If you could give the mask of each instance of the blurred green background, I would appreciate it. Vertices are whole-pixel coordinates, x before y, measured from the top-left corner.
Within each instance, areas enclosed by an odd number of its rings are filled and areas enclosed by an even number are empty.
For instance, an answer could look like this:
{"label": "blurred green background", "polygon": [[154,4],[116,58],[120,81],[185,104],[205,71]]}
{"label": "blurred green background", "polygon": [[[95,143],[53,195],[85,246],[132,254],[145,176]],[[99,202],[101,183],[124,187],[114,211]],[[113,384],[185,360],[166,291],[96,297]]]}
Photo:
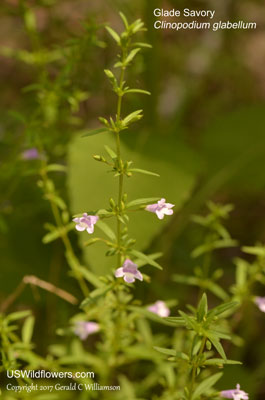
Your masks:
{"label": "blurred green background", "polygon": [[[48,245],[42,244],[44,223],[53,221],[48,204],[42,198],[35,175],[30,173],[36,163],[21,161],[21,151],[35,144],[36,138],[40,134],[50,161],[67,164],[68,174],[54,174],[59,193],[66,199],[72,214],[107,206],[109,196],[115,196],[117,185],[101,164],[96,164],[91,155],[100,153],[104,144],[111,144],[113,138],[106,136],[81,137],[81,131],[98,126],[97,116],[107,117],[113,113],[114,98],[103,72],[104,68],[112,68],[117,49],[102,26],[107,22],[118,31],[123,28],[117,11],[123,11],[130,21],[141,17],[149,30],[143,36],[154,48],[142,51],[128,78],[129,85],[151,91],[152,97],[128,96],[123,112],[143,108],[145,118],[122,136],[123,153],[139,167],[149,169],[159,173],[161,177],[134,176],[125,181],[129,198],[160,196],[176,204],[174,217],[160,222],[151,215],[133,217],[130,227],[140,249],[151,251],[163,251],[163,272],[153,273],[149,292],[138,290],[138,295],[147,303],[159,298],[178,298],[181,306],[196,299],[197,291],[170,282],[170,277],[174,272],[192,274],[193,263],[189,257],[191,250],[201,241],[201,233],[190,221],[190,215],[203,212],[207,200],[232,203],[236,206],[227,225],[231,235],[243,245],[252,245],[265,240],[265,171],[264,167],[265,151],[265,29],[265,6],[262,0],[189,1],[188,8],[214,8],[221,20],[254,20],[259,25],[255,31],[162,31],[153,29],[153,8],[180,9],[187,6],[187,1],[107,0],[94,2],[86,0],[38,0],[32,1],[2,0],[0,7],[1,102],[0,113],[0,211],[1,259],[0,300],[5,299],[17,286],[25,274],[33,274],[78,295],[78,288],[67,274],[67,265],[62,244],[58,241]],[[223,384],[228,387],[239,381],[244,382],[253,400],[263,400],[265,389],[264,340],[264,316],[257,313],[257,324],[244,348],[236,349],[230,358],[242,358],[244,367],[228,367]],[[63,302],[46,293],[27,288],[13,308],[31,306],[38,319],[36,339],[40,353],[45,351],[46,345],[54,336],[55,327],[66,322],[72,311]],[[113,267],[111,258],[106,259],[100,245],[81,250],[85,236],[72,233],[71,237],[78,253],[91,268],[101,274]],[[225,269],[224,285],[234,280],[233,258],[241,254],[239,247],[231,250],[219,252],[214,260],[217,266]],[[32,32],[28,7],[33,10],[37,20],[38,37]],[[46,54],[50,61],[42,63],[30,56],[31,52]],[[44,112],[45,124],[40,128],[38,124],[40,103]],[[79,92],[85,93],[85,99],[75,109],[75,102]],[[41,96],[36,96],[35,82],[43,82]],[[48,334],[42,338],[43,328]]]}

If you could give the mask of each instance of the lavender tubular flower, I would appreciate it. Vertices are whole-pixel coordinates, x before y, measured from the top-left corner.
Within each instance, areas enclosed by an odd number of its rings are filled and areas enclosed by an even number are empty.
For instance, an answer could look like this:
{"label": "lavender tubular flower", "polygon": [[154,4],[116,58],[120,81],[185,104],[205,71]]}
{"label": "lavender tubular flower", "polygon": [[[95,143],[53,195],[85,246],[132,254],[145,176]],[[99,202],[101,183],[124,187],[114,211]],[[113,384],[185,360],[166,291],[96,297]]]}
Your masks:
{"label": "lavender tubular flower", "polygon": [[137,279],[141,281],[143,281],[143,277],[139,270],[138,271],[138,266],[129,259],[127,258],[123,264],[122,267],[118,268],[115,272],[115,276],[116,278],[123,277],[125,282],[130,283],[136,282],[135,281],[135,279]]}
{"label": "lavender tubular flower", "polygon": [[43,158],[43,157],[39,152],[37,148],[31,148],[22,152],[21,156],[23,160],[34,160]]}
{"label": "lavender tubular flower", "polygon": [[77,321],[75,324],[74,333],[82,340],[86,340],[88,336],[98,331],[99,329],[99,324],[98,324],[95,322]]}
{"label": "lavender tubular flower", "polygon": [[220,395],[221,397],[235,400],[248,400],[249,398],[248,393],[244,392],[245,391],[240,390],[240,384],[237,384],[237,385],[236,389],[227,390],[220,392]]}
{"label": "lavender tubular flower", "polygon": [[85,230],[90,234],[92,234],[94,231],[94,226],[98,220],[99,218],[98,216],[88,215],[86,214],[88,213],[83,213],[83,216],[80,218],[74,218],[73,220],[76,224],[75,228],[79,231],[83,231]]}
{"label": "lavender tubular flower", "polygon": [[170,203],[166,203],[166,201],[163,197],[162,199],[157,202],[157,203],[149,205],[145,208],[145,210],[151,212],[156,213],[156,214],[159,219],[163,219],[165,215],[171,215],[173,214],[173,210],[172,209],[175,205]]}
{"label": "lavender tubular flower", "polygon": [[257,305],[260,310],[261,311],[265,313],[265,297],[255,297],[255,300],[254,301],[256,305]]}
{"label": "lavender tubular flower", "polygon": [[167,317],[170,315],[170,311],[168,307],[166,306],[165,302],[157,300],[155,303],[148,307],[148,309],[149,311],[154,313],[161,317]]}

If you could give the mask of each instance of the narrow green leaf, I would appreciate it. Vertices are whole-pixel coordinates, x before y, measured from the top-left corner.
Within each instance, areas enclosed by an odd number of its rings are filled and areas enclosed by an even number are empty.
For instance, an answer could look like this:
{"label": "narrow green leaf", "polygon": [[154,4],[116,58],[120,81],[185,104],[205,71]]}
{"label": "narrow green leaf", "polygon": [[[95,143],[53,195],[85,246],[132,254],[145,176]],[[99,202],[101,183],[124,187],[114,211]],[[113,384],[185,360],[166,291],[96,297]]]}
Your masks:
{"label": "narrow green leaf", "polygon": [[104,69],[104,71],[107,77],[112,81],[116,80],[116,79],[112,71],[108,69]]}
{"label": "narrow green leaf", "polygon": [[54,231],[48,233],[42,238],[42,242],[45,244],[47,244],[55,240],[60,237],[60,232],[57,228],[56,230],[52,230]]}
{"label": "narrow green leaf", "polygon": [[130,63],[136,55],[141,49],[140,48],[136,48],[132,50],[131,51],[128,55],[124,62],[126,65]]}
{"label": "narrow green leaf", "polygon": [[232,365],[238,365],[242,364],[242,362],[233,360],[226,360],[219,358],[210,358],[212,359],[207,359],[204,363],[204,365],[221,365],[225,364]]}
{"label": "narrow green leaf", "polygon": [[109,146],[105,145],[104,147],[108,154],[111,158],[112,160],[116,160],[117,159],[117,155]]}
{"label": "narrow green leaf", "polygon": [[61,197],[54,195],[51,196],[51,201],[55,203],[61,210],[65,210],[67,208],[65,203],[63,199]]}
{"label": "narrow green leaf", "polygon": [[220,339],[231,340],[231,336],[227,334],[222,331],[219,331],[215,329],[208,329],[208,331],[207,332],[214,335]]}
{"label": "narrow green leaf", "polygon": [[6,318],[7,321],[10,322],[15,320],[22,319],[26,317],[29,317],[31,315],[31,311],[30,310],[26,310],[24,311],[20,311],[9,314]]}
{"label": "narrow green leaf", "polygon": [[136,111],[131,113],[124,118],[123,121],[122,121],[125,126],[129,124],[129,123],[140,119],[141,117],[142,119],[142,115],[141,114],[143,110],[138,110]]}
{"label": "narrow green leaf", "polygon": [[207,336],[208,338],[211,342],[217,351],[221,356],[225,361],[226,359],[226,355],[222,346],[218,338],[213,334],[209,334],[211,333],[207,332]]}
{"label": "narrow green leaf", "polygon": [[222,377],[223,373],[217,373],[207,378],[197,386],[191,398],[191,400],[194,400],[198,398],[208,390],[215,385],[218,380]]}
{"label": "narrow green leaf", "polygon": [[234,247],[238,245],[238,243],[236,240],[228,239],[222,239],[210,243],[206,243],[194,249],[191,255],[194,258],[196,258],[200,256],[205,253],[210,252],[216,249],[231,247]]}
{"label": "narrow green leaf", "polygon": [[126,93],[136,93],[150,95],[152,94],[148,91],[140,89],[129,89],[124,92]]}
{"label": "narrow green leaf", "polygon": [[144,23],[140,20],[142,19],[140,19],[136,20],[132,25],[131,24],[132,28],[133,33],[137,33],[137,32],[145,30],[144,25]]}
{"label": "narrow green leaf", "polygon": [[129,169],[129,172],[136,172],[141,173],[146,175],[150,175],[158,177],[160,176],[159,174],[146,170],[136,168],[133,168]]}
{"label": "narrow green leaf", "polygon": [[206,243],[200,246],[199,246],[192,251],[191,256],[194,258],[196,258],[200,256],[205,253],[210,252],[216,249],[231,247],[234,247],[238,245],[238,243],[236,240],[228,239],[222,239],[210,243]]}
{"label": "narrow green leaf", "polygon": [[178,274],[174,274],[176,275],[173,275],[173,280],[174,282],[183,283],[189,285],[196,286],[200,286],[200,284],[201,280],[199,278],[195,277]]}
{"label": "narrow green leaf", "polygon": [[120,44],[120,38],[117,32],[111,28],[107,26],[106,25],[106,29],[115,41],[119,44]]}
{"label": "narrow green leaf", "polygon": [[210,317],[211,319],[214,317],[220,315],[225,312],[236,307],[239,303],[234,301],[232,302],[230,302],[222,304],[209,311],[207,317],[207,321]]}
{"label": "narrow green leaf", "polygon": [[102,231],[114,242],[116,242],[116,236],[112,229],[104,222],[101,220],[99,220],[96,224],[95,226],[99,228]]}
{"label": "narrow green leaf", "polygon": [[128,29],[129,28],[129,24],[127,19],[123,13],[121,12],[119,12],[119,14],[123,21],[125,28]]}
{"label": "narrow green leaf", "polygon": [[236,272],[236,285],[239,286],[244,286],[246,282],[247,278],[248,265],[246,261],[245,260],[237,259]]}
{"label": "narrow green leaf", "polygon": [[172,325],[177,326],[185,326],[186,324],[185,319],[184,321],[183,317],[168,317],[164,318],[164,319],[172,324]]}
{"label": "narrow green leaf", "polygon": [[25,321],[22,328],[22,341],[27,344],[29,344],[30,343],[32,338],[33,332],[34,327],[35,319],[33,316],[29,316]]}
{"label": "narrow green leaf", "polygon": [[147,43],[141,42],[137,42],[133,43],[134,46],[148,48],[152,48],[153,46]]}
{"label": "narrow green leaf", "polygon": [[207,289],[217,296],[219,298],[225,301],[227,301],[229,299],[229,295],[224,291],[222,287],[217,284],[213,282],[209,282],[209,285],[207,285]]}
{"label": "narrow green leaf", "polygon": [[105,128],[97,128],[99,129],[95,129],[86,131],[87,130],[82,131],[82,135],[80,136],[84,137],[96,135],[101,133],[105,133],[110,131],[109,130]]}
{"label": "narrow green leaf", "polygon": [[116,68],[123,67],[123,63],[120,61],[119,61],[114,64],[114,68]]}
{"label": "narrow green leaf", "polygon": [[175,358],[176,354],[176,350],[172,349],[170,349],[154,346],[154,349],[161,353],[169,356],[174,356]]}
{"label": "narrow green leaf", "polygon": [[127,208],[128,208],[140,205],[148,205],[150,203],[156,202],[161,199],[158,197],[155,197],[151,198],[141,198],[131,201],[127,203]]}
{"label": "narrow green leaf", "polygon": [[152,258],[145,254],[139,251],[135,250],[131,250],[130,253],[140,259],[146,262],[146,263],[159,269],[162,270],[162,267],[155,261]]}
{"label": "narrow green leaf", "polygon": [[205,316],[207,315],[208,309],[207,297],[205,293],[204,293],[199,303],[198,308],[197,314],[197,318],[199,322],[202,322]]}
{"label": "narrow green leaf", "polygon": [[84,242],[84,246],[89,246],[95,243],[101,241],[105,241],[101,238],[95,237],[97,238],[91,238]]}
{"label": "narrow green leaf", "polygon": [[195,332],[198,332],[199,328],[198,324],[197,323],[194,318],[189,316],[185,313],[179,310],[179,313],[181,317],[185,320],[186,324],[186,326],[190,329],[195,330]]}
{"label": "narrow green leaf", "polygon": [[50,164],[46,167],[46,171],[51,172],[65,172],[67,171],[67,167],[63,165],[59,164]]}
{"label": "narrow green leaf", "polygon": [[[155,260],[159,258],[164,254],[160,252],[161,253],[156,253],[150,254],[147,256],[153,260]],[[142,260],[138,259],[137,258],[136,263],[139,266],[137,267],[141,267],[149,263],[145,260],[141,259]]]}
{"label": "narrow green leaf", "polygon": [[265,246],[257,246],[253,247],[249,246],[243,246],[242,249],[245,253],[254,255],[258,256],[265,257]]}

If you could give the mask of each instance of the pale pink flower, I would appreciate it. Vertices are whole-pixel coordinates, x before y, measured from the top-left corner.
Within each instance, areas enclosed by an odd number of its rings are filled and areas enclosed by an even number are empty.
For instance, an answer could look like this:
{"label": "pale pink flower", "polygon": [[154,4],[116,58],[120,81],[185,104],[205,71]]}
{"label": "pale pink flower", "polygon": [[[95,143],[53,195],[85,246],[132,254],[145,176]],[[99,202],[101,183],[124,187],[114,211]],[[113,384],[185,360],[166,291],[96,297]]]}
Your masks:
{"label": "pale pink flower", "polygon": [[254,299],[256,305],[257,305],[262,312],[265,312],[265,297],[255,297],[255,301]]}
{"label": "pale pink flower", "polygon": [[166,203],[166,201],[163,197],[162,199],[157,202],[157,203],[149,205],[145,208],[145,210],[151,212],[156,213],[156,214],[159,219],[163,219],[165,215],[171,215],[173,214],[173,210],[172,209],[174,206],[174,204],[168,203]]}
{"label": "pale pink flower", "polygon": [[30,148],[22,152],[21,156],[23,160],[31,160],[42,159],[43,157],[44,156],[40,154],[37,148]]}
{"label": "pale pink flower", "polygon": [[87,230],[88,233],[91,234],[94,232],[94,226],[100,217],[92,215],[87,215],[87,213],[83,213],[83,216],[80,218],[74,218],[73,220],[76,224],[75,228],[77,229],[75,230],[82,231]]}
{"label": "pale pink flower", "polygon": [[220,392],[220,395],[221,397],[235,400],[248,400],[249,398],[248,393],[244,392],[245,391],[240,390],[240,386],[238,383],[236,389],[227,390]]}
{"label": "pale pink flower", "polygon": [[116,278],[123,277],[125,282],[130,283],[136,282],[135,281],[135,279],[137,279],[141,281],[143,281],[143,277],[141,273],[138,269],[138,266],[129,259],[127,258],[124,262],[122,266],[115,271],[115,276]]}
{"label": "pale pink flower", "polygon": [[160,301],[158,300],[153,304],[148,307],[148,309],[149,311],[154,313],[161,317],[167,317],[170,315],[170,311],[168,307],[166,305],[164,301]]}
{"label": "pale pink flower", "polygon": [[99,324],[95,322],[78,321],[75,323],[74,332],[81,340],[86,340],[88,336],[98,331],[99,329]]}

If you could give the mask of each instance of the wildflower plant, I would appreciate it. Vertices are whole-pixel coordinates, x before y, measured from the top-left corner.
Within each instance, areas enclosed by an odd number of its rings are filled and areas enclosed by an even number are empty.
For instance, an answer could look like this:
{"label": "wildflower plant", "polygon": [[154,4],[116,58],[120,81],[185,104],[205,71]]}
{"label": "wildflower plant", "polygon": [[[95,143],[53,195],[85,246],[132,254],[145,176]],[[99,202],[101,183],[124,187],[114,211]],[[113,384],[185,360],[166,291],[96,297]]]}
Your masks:
{"label": "wildflower plant", "polygon": [[[129,88],[126,83],[126,72],[140,51],[142,47],[150,47],[146,43],[134,41],[135,35],[145,29],[142,21],[138,20],[131,24],[129,24],[125,16],[120,13],[125,29],[120,35],[110,27],[106,27],[109,33],[115,41],[119,48],[118,60],[114,65],[114,72],[109,69],[105,70],[105,73],[117,98],[116,114],[108,119],[102,117],[98,118],[104,127],[87,132],[86,136],[91,136],[97,134],[109,133],[115,137],[116,149],[105,146],[106,155],[94,155],[95,160],[104,164],[114,176],[118,180],[117,185],[117,194],[116,199],[110,198],[108,208],[95,210],[88,215],[84,213],[82,218],[75,217],[74,220],[77,230],[85,229],[85,225],[89,225],[86,219],[93,220],[96,225],[109,237],[109,241],[99,237],[94,237],[86,241],[85,245],[92,245],[98,241],[102,241],[110,249],[106,252],[108,256],[117,256],[115,276],[117,278],[123,277],[125,282],[132,283],[137,279],[142,281],[143,277],[138,268],[145,264],[149,264],[157,268],[161,269],[160,265],[155,261],[154,256],[144,254],[139,251],[134,249],[135,239],[130,237],[128,232],[129,214],[133,211],[151,211],[157,213],[160,219],[166,214],[171,215],[173,204],[165,203],[165,199],[153,198],[144,198],[128,201],[128,196],[124,189],[124,180],[130,178],[136,173],[158,176],[156,173],[138,168],[134,167],[132,161],[123,160],[121,152],[121,141],[120,137],[123,132],[131,127],[133,123],[139,121],[143,116],[142,110],[136,110],[127,115],[123,116],[122,108],[123,100],[128,94],[135,93],[151,95],[148,91],[136,88]],[[102,219],[116,218],[116,232],[114,233],[108,225]],[[116,77],[117,73],[115,71],[119,71],[118,77]],[[148,204],[156,201],[158,201],[154,204]]]}

